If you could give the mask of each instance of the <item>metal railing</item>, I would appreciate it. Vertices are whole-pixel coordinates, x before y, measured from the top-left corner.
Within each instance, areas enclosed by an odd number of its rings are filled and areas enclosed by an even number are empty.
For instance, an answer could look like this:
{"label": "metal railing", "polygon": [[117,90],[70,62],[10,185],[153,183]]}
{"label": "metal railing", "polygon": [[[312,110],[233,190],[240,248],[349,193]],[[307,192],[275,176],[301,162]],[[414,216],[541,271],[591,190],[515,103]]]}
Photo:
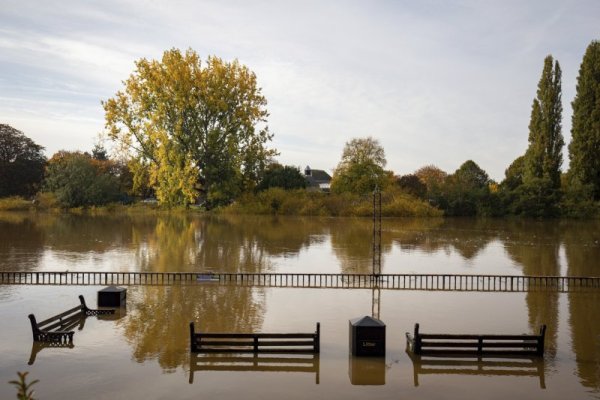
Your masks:
{"label": "metal railing", "polygon": [[340,288],[345,289],[362,288],[369,289],[373,288],[403,290],[458,291],[506,292],[550,291],[565,292],[579,290],[600,288],[600,277],[544,276],[436,274],[330,274],[308,273],[216,273],[182,272],[62,272],[43,271],[45,272],[0,272],[0,284],[7,285],[122,285],[203,285],[212,284],[265,287],[322,288]]}

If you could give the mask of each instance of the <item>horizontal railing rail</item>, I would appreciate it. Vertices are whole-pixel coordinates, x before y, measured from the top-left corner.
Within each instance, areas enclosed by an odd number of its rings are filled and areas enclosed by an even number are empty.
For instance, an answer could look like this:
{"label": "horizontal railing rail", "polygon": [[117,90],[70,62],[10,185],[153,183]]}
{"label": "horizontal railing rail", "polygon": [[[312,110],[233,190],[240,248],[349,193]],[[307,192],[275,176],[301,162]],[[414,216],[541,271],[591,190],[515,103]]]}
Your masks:
{"label": "horizontal railing rail", "polygon": [[508,292],[524,292],[540,290],[563,292],[600,288],[600,277],[566,276],[481,275],[451,274],[385,274],[375,275],[371,274],[299,273],[212,273],[190,272],[123,272],[111,271],[97,272],[53,271],[31,272],[7,271],[0,273],[0,284],[9,285],[136,285],[208,285],[212,284],[266,287],[331,288],[371,288],[407,290]]}

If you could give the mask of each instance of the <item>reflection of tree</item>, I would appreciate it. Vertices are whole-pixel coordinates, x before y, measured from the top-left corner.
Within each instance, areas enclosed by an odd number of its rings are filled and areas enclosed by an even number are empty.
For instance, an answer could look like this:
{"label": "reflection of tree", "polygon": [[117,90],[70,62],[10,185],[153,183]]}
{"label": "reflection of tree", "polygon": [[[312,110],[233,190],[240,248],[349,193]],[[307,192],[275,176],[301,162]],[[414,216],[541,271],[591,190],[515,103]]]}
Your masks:
{"label": "reflection of tree", "polygon": [[129,310],[124,329],[126,338],[134,347],[134,359],[139,362],[156,357],[163,370],[171,371],[180,366],[187,365],[189,356],[189,321],[196,321],[196,330],[211,332],[254,332],[260,330],[265,310],[264,294],[262,290],[245,287],[212,286],[208,284],[203,286],[139,287],[129,298]]}
{"label": "reflection of tree", "polygon": [[[333,251],[340,262],[340,268],[342,273],[372,273],[372,257],[373,223],[371,219],[363,218],[359,219],[339,219],[330,221],[330,227],[331,243]],[[383,255],[391,250],[391,239],[389,233],[385,228],[388,220],[382,222],[381,250]],[[382,272],[385,272],[384,262],[382,256]]]}
{"label": "reflection of tree", "polygon": [[155,271],[192,271],[247,272],[263,272],[271,267],[268,260],[270,256],[296,254],[304,247],[321,240],[323,231],[327,225],[322,221],[307,219],[290,219],[241,217],[237,216],[213,217],[197,217],[181,215],[171,215],[158,218],[153,230],[140,232],[134,227],[133,236],[141,269]]}
{"label": "reflection of tree", "polygon": [[29,271],[33,270],[37,267],[43,253],[45,236],[44,233],[39,227],[35,220],[30,217],[29,214],[15,213],[0,213],[0,270],[5,271],[11,271],[17,269],[21,271]]}
{"label": "reflection of tree", "polygon": [[495,220],[451,218],[452,219],[421,219],[404,221],[400,220],[400,224],[394,225],[393,240],[404,250],[410,250],[417,249],[429,253],[440,251],[449,252],[453,249],[466,259],[472,259],[482,251],[489,243],[497,238],[497,227],[499,222]]}
{"label": "reflection of tree", "polygon": [[[559,255],[560,241],[558,222],[548,222],[526,220],[522,221],[513,221],[510,225],[510,233],[505,240],[505,249],[512,260],[521,266],[524,275],[537,276],[555,276],[560,275]],[[556,346],[558,326],[558,308],[559,294],[554,291],[529,291],[526,295],[526,300],[529,316],[529,323],[531,331],[536,333],[541,325],[547,324],[546,339],[546,345],[547,353],[553,358],[556,353]]]}
{"label": "reflection of tree", "polygon": [[[92,252],[102,253],[118,247],[126,247],[131,241],[132,225],[145,224],[147,220],[141,216],[135,217],[124,215],[87,215],[65,214],[55,218],[49,223],[44,223],[44,230],[46,234],[46,245],[54,250],[73,252]],[[41,223],[46,216],[39,216]]]}
{"label": "reflection of tree", "polygon": [[[576,355],[577,373],[583,386],[596,390],[600,390],[600,319],[596,316],[600,315],[600,294],[597,290],[588,292],[572,292],[568,293],[570,315],[569,322],[571,331],[573,351]],[[597,261],[600,257],[600,221],[578,222],[569,222],[564,231],[564,243],[569,276],[600,276],[600,266]]]}

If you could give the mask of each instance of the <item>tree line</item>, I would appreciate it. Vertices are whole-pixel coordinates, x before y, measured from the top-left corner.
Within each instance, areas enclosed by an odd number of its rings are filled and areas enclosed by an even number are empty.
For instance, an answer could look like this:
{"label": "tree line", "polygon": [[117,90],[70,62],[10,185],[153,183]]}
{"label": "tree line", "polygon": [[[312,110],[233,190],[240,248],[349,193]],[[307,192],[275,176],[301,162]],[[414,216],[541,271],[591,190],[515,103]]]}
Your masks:
{"label": "tree line", "polygon": [[[165,52],[160,60],[142,59],[136,62],[136,68],[114,97],[102,102],[105,113],[106,136],[112,143],[112,159],[100,142],[89,153],[60,151],[47,160],[41,147],[19,131],[7,125],[0,125],[0,197],[19,196],[30,198],[38,193],[50,194],[61,207],[90,206],[150,197],[167,207],[200,204],[208,209],[226,206],[250,193],[258,193],[275,188],[292,190],[305,188],[306,182],[298,167],[279,165],[275,160],[278,151],[268,146],[273,137],[268,128],[266,100],[258,86],[255,74],[237,61],[226,62],[215,56],[202,61],[193,50],[181,51],[173,49]],[[364,197],[376,189],[401,192],[443,211],[445,215],[485,216],[518,215],[540,217],[597,215],[600,207],[600,109],[600,42],[592,41],[585,53],[578,75],[576,95],[571,104],[573,109],[571,134],[572,139],[568,147],[569,170],[563,173],[561,169],[563,158],[561,69],[558,61],[550,55],[545,58],[536,94],[532,103],[527,150],[507,167],[504,179],[497,184],[471,159],[450,174],[432,165],[422,167],[411,174],[399,176],[386,169],[385,149],[372,137],[353,139],[346,143],[339,163],[333,173],[330,196],[339,196],[349,193]]]}

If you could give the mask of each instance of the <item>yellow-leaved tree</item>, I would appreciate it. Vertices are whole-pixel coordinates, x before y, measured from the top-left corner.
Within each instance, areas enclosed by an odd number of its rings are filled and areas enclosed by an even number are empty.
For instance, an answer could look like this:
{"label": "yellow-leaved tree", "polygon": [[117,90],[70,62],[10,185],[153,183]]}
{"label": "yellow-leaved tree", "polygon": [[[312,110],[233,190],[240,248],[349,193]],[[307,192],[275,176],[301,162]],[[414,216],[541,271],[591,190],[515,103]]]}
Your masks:
{"label": "yellow-leaved tree", "polygon": [[136,62],[136,69],[124,83],[124,88],[112,98],[102,102],[104,109],[108,136],[130,155],[134,183],[139,187],[146,185],[153,188],[160,202],[167,205],[186,205],[201,199],[209,207],[228,203],[241,192],[255,186],[269,161],[277,152],[266,147],[272,137],[265,122],[267,118],[266,101],[258,86],[255,74],[237,61],[226,62],[217,57],[209,57],[204,63],[191,48],[184,53],[177,49],[165,51],[161,60],[142,59]]}

